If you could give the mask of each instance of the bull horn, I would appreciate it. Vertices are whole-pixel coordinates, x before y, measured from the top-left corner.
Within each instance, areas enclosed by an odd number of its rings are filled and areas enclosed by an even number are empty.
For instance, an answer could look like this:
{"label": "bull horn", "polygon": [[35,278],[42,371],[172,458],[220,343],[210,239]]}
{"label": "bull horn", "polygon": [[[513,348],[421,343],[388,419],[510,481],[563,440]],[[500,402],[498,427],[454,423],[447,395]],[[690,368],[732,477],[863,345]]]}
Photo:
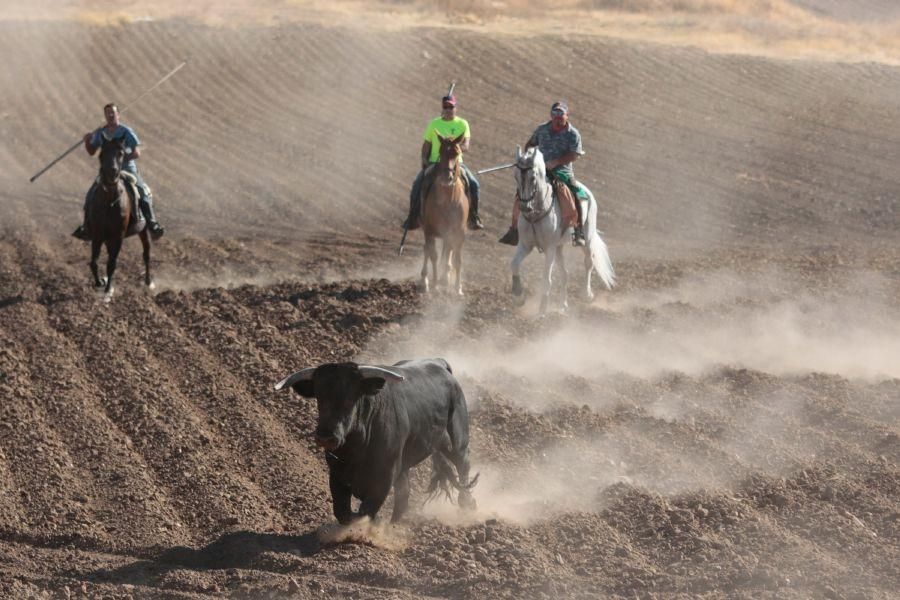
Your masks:
{"label": "bull horn", "polygon": [[304,381],[311,380],[316,367],[310,367],[297,371],[274,385],[274,390],[279,391],[300,381]]}
{"label": "bull horn", "polygon": [[404,376],[394,371],[374,366],[364,366],[362,365],[358,367],[360,372],[364,378],[368,378],[373,377],[397,382],[405,380]]}

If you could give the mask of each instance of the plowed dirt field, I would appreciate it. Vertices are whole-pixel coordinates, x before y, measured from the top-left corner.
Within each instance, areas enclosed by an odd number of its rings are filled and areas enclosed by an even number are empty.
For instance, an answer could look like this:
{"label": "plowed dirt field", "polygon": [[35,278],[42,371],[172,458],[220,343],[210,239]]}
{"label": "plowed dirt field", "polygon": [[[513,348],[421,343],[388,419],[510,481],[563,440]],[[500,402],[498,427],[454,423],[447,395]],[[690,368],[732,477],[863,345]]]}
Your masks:
{"label": "plowed dirt field", "polygon": [[[370,24],[348,2],[322,13],[272,1],[214,21],[186,13],[125,3],[131,18],[108,19],[113,3],[20,2],[0,13],[0,454],[0,597],[117,598],[895,598],[900,582],[900,131],[900,71],[888,61],[830,60],[723,53],[555,27],[478,25],[463,11],[441,23],[441,13],[372,12]],[[620,283],[590,303],[579,297],[582,260],[569,249],[571,309],[538,318],[535,297],[541,258],[526,260],[524,307],[510,296],[509,247],[495,243],[508,224],[514,186],[509,170],[482,175],[484,231],[469,235],[463,255],[464,298],[418,292],[422,234],[413,231],[402,258],[396,252],[424,127],[450,80],[457,80],[460,112],[473,126],[469,164],[478,169],[508,162],[558,96],[567,100],[588,152],[575,169],[599,200],[600,222]],[[423,503],[428,468],[416,470],[411,516],[395,528],[383,522],[348,534],[334,528],[324,457],[312,441],[316,403],[271,387],[296,368],[343,360],[383,364],[426,355],[445,357],[462,383],[469,403],[477,512],[466,516],[444,502]],[[125,105],[184,59],[189,66],[121,116],[143,139],[141,165],[168,233],[153,249],[154,293],[143,290],[139,242],[129,239],[120,258],[116,295],[107,305],[89,288],[88,246],[69,236],[97,164],[80,149],[30,185],[28,178],[102,119],[102,106],[111,99]],[[788,4],[836,27],[896,17],[890,2],[820,2]],[[676,31],[691,15],[661,21]]]}

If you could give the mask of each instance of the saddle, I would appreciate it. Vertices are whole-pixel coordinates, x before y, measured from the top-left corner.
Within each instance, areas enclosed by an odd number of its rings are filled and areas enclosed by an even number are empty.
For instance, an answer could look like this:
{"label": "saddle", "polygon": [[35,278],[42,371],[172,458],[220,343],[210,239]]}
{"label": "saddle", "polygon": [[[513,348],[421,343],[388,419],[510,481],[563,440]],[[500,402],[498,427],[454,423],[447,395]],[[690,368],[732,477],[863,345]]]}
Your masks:
{"label": "saddle", "polygon": [[578,213],[575,203],[576,201],[570,189],[565,183],[558,179],[552,178],[553,192],[560,206],[561,219],[564,226],[575,226],[578,222]]}

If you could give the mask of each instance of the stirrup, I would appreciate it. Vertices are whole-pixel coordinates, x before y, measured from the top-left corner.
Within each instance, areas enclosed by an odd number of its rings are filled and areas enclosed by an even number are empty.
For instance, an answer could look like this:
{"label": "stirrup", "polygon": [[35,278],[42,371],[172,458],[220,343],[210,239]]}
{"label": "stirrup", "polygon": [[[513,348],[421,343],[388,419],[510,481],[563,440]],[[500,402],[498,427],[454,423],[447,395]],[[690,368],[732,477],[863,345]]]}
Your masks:
{"label": "stirrup", "polygon": [[484,228],[484,226],[480,218],[477,214],[470,214],[468,220],[467,224],[469,229],[474,230],[480,230]]}
{"label": "stirrup", "polygon": [[518,233],[517,229],[510,227],[506,234],[499,239],[499,243],[505,244],[513,246],[517,246],[519,240]]}
{"label": "stirrup", "polygon": [[90,241],[91,239],[90,235],[87,229],[84,225],[79,225],[77,229],[72,233],[72,236],[80,240],[86,241]]}
{"label": "stirrup", "polygon": [[573,246],[579,246],[577,247],[585,246],[586,244],[583,228],[582,226],[575,226],[573,233],[573,241],[572,239]]}

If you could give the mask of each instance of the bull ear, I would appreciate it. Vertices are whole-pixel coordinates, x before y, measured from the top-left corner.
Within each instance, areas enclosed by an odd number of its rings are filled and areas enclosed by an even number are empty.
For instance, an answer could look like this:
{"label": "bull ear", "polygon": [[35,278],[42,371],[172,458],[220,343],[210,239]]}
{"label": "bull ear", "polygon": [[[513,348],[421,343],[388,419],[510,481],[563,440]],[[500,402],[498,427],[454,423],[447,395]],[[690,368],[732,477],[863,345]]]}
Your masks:
{"label": "bull ear", "polygon": [[313,374],[316,368],[314,367],[309,367],[296,372],[275,384],[274,388],[277,392],[287,387],[292,387],[299,394],[305,397],[314,397],[312,381]]}
{"label": "bull ear", "polygon": [[370,377],[363,380],[362,384],[363,390],[365,395],[374,395],[384,387],[386,380],[380,377]]}
{"label": "bull ear", "polygon": [[464,139],[464,133],[462,134],[452,140],[452,143],[457,144],[462,143]]}

